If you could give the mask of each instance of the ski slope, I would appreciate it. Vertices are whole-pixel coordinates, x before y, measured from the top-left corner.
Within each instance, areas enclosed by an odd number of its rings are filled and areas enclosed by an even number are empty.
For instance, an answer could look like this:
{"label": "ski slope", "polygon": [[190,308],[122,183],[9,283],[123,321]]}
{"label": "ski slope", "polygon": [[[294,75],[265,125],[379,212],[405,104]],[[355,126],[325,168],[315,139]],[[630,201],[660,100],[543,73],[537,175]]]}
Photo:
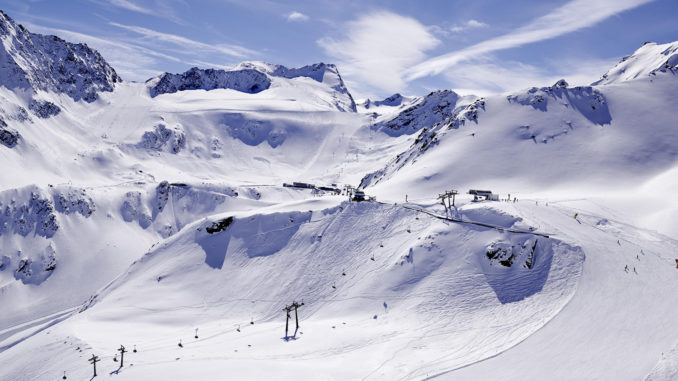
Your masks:
{"label": "ski slope", "polygon": [[[676,377],[678,358],[677,293],[678,205],[673,198],[678,170],[674,44],[646,44],[591,86],[571,87],[565,82],[479,98],[444,90],[417,97],[396,94],[382,101],[355,102],[335,65],[320,63],[297,68],[249,61],[228,70],[191,69],[184,73],[166,73],[142,83],[122,82],[103,58],[86,46],[27,32],[3,13],[0,18],[3,47],[0,101],[0,379],[14,380],[81,379],[92,378],[91,355],[99,355],[98,378],[129,380],[234,378],[250,380],[268,379],[379,380],[573,379],[670,380]],[[351,202],[347,194],[336,195],[331,189],[359,185],[375,201]],[[286,337],[284,307],[300,301],[298,331],[293,317]],[[450,189],[459,190],[453,210],[445,210],[436,196]],[[467,189],[491,189],[502,201],[475,201]],[[312,183],[311,189],[282,186],[294,182]],[[119,345],[128,349],[121,367]],[[63,65],[58,76],[49,67]]]}

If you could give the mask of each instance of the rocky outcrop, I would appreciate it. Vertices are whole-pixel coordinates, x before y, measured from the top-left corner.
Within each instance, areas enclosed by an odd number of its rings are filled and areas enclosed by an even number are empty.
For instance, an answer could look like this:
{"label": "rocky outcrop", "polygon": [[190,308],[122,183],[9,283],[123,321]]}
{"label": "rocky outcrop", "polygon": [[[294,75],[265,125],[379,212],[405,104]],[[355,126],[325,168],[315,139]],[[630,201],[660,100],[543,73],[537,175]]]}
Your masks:
{"label": "rocky outcrop", "polygon": [[611,123],[611,115],[604,95],[599,91],[589,86],[568,87],[568,83],[561,79],[552,86],[539,88],[533,87],[523,93],[513,94],[506,97],[509,102],[532,107],[536,109],[544,112],[548,111],[549,103],[553,102],[557,104],[566,104],[578,111],[590,121],[595,124],[602,125]]}
{"label": "rocky outcrop", "polygon": [[200,69],[195,67],[183,73],[177,74],[165,73],[147,81],[150,96],[155,97],[162,94],[175,93],[179,91],[190,90],[198,90],[231,89],[248,93],[257,93],[269,88],[271,83],[269,78],[264,74],[256,70],[248,69],[229,71],[217,69]]}
{"label": "rocky outcrop", "polygon": [[53,243],[49,243],[47,247],[40,252],[28,255],[21,252],[17,252],[17,258],[13,260],[10,256],[3,256],[0,266],[0,271],[7,269],[13,269],[14,278],[20,281],[24,284],[40,284],[46,280],[53,273],[57,266],[56,250]]}
{"label": "rocky outcrop", "polygon": [[143,134],[140,146],[143,148],[169,152],[175,154],[181,151],[186,145],[185,133],[179,124],[169,129],[164,123],[159,123],[152,131],[148,131]]}
{"label": "rocky outcrop", "polygon": [[47,118],[58,115],[62,111],[58,106],[51,102],[47,101],[32,100],[28,106],[33,113],[40,118]]}
{"label": "rocky outcrop", "polygon": [[16,146],[20,137],[20,135],[17,131],[12,129],[8,127],[6,122],[0,117],[0,143],[9,148],[12,148]]}
{"label": "rocky outcrop", "polygon": [[450,90],[443,90],[433,92],[424,97],[418,102],[397,115],[392,119],[374,124],[372,128],[392,136],[410,135],[416,133],[426,127],[430,127],[452,117],[458,109],[458,104],[460,99],[459,95]]}
{"label": "rocky outcrop", "polygon": [[200,69],[195,67],[184,73],[177,74],[165,73],[157,77],[152,78],[146,81],[151,97],[186,90],[198,90],[231,89],[247,93],[257,93],[268,89],[271,85],[271,78],[276,77],[290,79],[305,77],[324,84],[331,88],[335,93],[333,104],[339,110],[356,112],[356,103],[348,90],[336,66],[332,64],[319,63],[296,68],[290,68],[280,65],[275,65],[258,62],[244,62],[229,70],[215,69]]}
{"label": "rocky outcrop", "polygon": [[59,228],[53,203],[36,191],[32,191],[28,200],[23,202],[12,199],[9,203],[3,204],[0,200],[0,234],[7,233],[12,233],[24,236],[33,233],[48,238],[53,236]]}
{"label": "rocky outcrop", "polygon": [[55,207],[58,212],[68,215],[73,213],[77,213],[83,216],[88,217],[95,213],[96,207],[91,197],[89,197],[84,189],[71,189],[66,191],[57,192],[54,196]]}
{"label": "rocky outcrop", "polygon": [[56,36],[48,36],[31,33],[21,25],[17,24],[8,16],[0,11],[0,40],[2,44],[0,55],[0,83],[7,88],[29,89],[35,92],[41,90],[65,94],[77,101],[81,99],[90,102],[96,101],[99,92],[113,91],[115,84],[122,81],[115,71],[98,52],[81,43],[77,44],[67,42]]}

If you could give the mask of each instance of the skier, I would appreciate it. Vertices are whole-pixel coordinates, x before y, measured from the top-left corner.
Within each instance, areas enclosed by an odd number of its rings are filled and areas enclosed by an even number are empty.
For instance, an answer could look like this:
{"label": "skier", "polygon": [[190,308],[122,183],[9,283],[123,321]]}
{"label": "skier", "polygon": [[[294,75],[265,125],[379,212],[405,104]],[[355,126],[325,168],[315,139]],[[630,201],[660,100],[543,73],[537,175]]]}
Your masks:
{"label": "skier", "polygon": [[577,220],[578,216],[578,213],[575,213],[574,215],[574,219]]}
{"label": "skier", "polygon": [[406,193],[405,198],[405,202],[408,202],[408,196]]}
{"label": "skier", "polygon": [[628,269],[629,271],[628,266],[629,265],[625,265],[625,270],[624,268],[625,272],[629,273],[628,272]]}

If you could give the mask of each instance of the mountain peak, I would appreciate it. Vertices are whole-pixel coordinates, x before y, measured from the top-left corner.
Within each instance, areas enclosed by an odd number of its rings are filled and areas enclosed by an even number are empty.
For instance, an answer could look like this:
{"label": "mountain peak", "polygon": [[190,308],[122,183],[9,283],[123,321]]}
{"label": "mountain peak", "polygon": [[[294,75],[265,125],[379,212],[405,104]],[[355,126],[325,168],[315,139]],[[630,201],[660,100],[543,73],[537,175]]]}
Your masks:
{"label": "mountain peak", "polygon": [[667,72],[678,73],[678,41],[665,44],[659,44],[652,42],[646,42],[630,56],[626,56],[617,64],[592,85],[608,84],[626,81],[649,76],[654,76],[660,73]]}
{"label": "mountain peak", "polygon": [[63,93],[77,101],[81,99],[90,102],[96,100],[99,92],[113,90],[114,84],[122,81],[115,71],[98,52],[81,43],[70,43],[56,36],[50,36],[32,33],[0,10],[0,40],[3,46],[0,52],[0,83],[7,88],[29,89],[34,92],[41,90]]}
{"label": "mountain peak", "polygon": [[164,73],[157,77],[152,78],[146,81],[150,89],[151,97],[167,93],[174,93],[178,91],[201,89],[205,90],[224,89],[231,89],[248,93],[257,93],[268,89],[271,85],[271,79],[277,78],[293,79],[303,77],[309,78],[327,86],[336,92],[334,105],[339,110],[356,112],[356,105],[352,96],[346,87],[336,66],[332,64],[318,63],[296,68],[289,68],[285,66],[255,61],[248,61],[239,64],[229,69],[202,69],[195,67],[181,74]]}

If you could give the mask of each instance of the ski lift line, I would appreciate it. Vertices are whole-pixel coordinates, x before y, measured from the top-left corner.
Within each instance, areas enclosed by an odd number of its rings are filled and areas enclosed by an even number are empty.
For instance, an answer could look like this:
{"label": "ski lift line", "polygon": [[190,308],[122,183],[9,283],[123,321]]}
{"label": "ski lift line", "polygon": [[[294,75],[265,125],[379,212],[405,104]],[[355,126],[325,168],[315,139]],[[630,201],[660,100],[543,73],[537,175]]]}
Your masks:
{"label": "ski lift line", "polygon": [[[347,301],[359,299],[378,300],[383,300],[386,298],[390,300],[402,300],[419,297],[429,296],[435,294],[440,294],[440,291],[431,290],[402,296],[394,295],[361,295],[345,298],[317,299],[313,302],[325,303]],[[175,342],[166,339],[143,341],[136,345],[143,345],[143,352],[152,352],[164,349],[170,349],[176,346]],[[217,337],[225,335],[232,332],[224,329],[219,332],[190,342],[192,344],[198,342],[208,341]],[[257,302],[262,302],[279,303],[279,300],[261,299],[235,299],[240,301]],[[116,355],[109,355],[97,356],[102,360],[110,360],[118,356]],[[244,322],[239,324],[235,323],[236,326],[240,326],[243,332],[249,324],[249,322]],[[143,343],[157,342],[162,341],[159,345],[147,345]],[[273,319],[277,314],[272,313],[268,315],[268,320]],[[141,365],[142,361],[134,363]]]}
{"label": "ski lift line", "polygon": [[424,213],[436,218],[452,222],[469,224],[488,228],[512,233],[521,234],[529,234],[548,238],[551,236],[548,234],[535,232],[533,231],[526,231],[514,229],[506,228],[489,224],[478,222],[470,221],[466,221],[459,219],[438,215],[434,213],[421,209],[403,205],[404,208]]}

